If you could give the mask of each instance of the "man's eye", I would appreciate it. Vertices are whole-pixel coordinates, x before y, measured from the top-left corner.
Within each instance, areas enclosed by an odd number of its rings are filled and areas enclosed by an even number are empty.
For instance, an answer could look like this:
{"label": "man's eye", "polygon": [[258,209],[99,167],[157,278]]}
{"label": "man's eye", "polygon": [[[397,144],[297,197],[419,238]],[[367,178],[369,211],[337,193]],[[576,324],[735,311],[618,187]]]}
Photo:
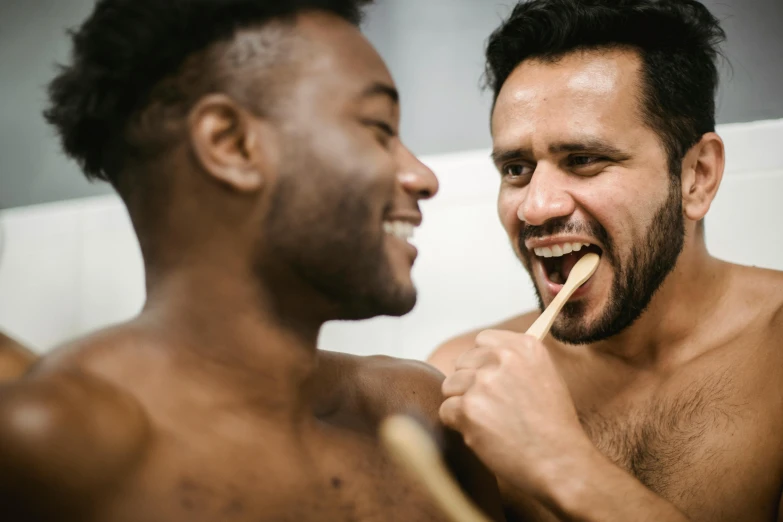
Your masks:
{"label": "man's eye", "polygon": [[573,167],[579,167],[588,166],[602,161],[606,161],[606,158],[584,155],[580,155],[578,156],[571,156],[568,161],[569,165]]}
{"label": "man's eye", "polygon": [[363,121],[364,124],[379,130],[388,137],[391,138],[396,137],[397,134],[394,128],[389,124],[381,120],[367,119]]}
{"label": "man's eye", "polygon": [[504,177],[516,178],[530,174],[532,169],[530,167],[520,164],[511,164],[503,167],[501,172]]}
{"label": "man's eye", "polygon": [[396,133],[394,129],[388,124],[384,122],[378,121],[379,122],[375,122],[375,126],[390,137],[391,138],[396,136]]}

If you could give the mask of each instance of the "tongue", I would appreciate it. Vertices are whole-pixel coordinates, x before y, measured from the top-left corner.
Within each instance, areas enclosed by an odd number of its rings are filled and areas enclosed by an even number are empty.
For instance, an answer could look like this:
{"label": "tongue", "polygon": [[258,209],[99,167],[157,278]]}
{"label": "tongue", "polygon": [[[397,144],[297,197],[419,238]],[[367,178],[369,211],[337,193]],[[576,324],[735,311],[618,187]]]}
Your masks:
{"label": "tongue", "polygon": [[585,252],[574,252],[569,254],[562,256],[562,261],[561,268],[560,272],[563,278],[563,283],[566,281],[572,269],[575,265],[578,260],[583,256]]}

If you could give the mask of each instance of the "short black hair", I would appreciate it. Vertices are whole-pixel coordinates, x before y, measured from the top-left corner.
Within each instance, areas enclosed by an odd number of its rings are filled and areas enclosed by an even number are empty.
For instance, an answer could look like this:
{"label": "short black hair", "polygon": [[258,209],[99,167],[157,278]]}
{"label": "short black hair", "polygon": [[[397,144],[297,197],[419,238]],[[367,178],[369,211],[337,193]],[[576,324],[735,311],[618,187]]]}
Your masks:
{"label": "short black hair", "polygon": [[596,49],[629,48],[637,51],[642,61],[643,115],[647,124],[659,135],[667,152],[670,172],[675,176],[680,175],[680,163],[685,154],[706,133],[715,130],[715,99],[719,78],[717,60],[721,53],[718,46],[726,38],[719,21],[697,0],[531,0],[518,3],[500,27],[493,32],[487,43],[485,79],[496,100],[504,83],[515,68],[526,59],[555,60],[573,51]]}
{"label": "short black hair", "polygon": [[114,176],[121,166],[123,156],[127,151],[123,143],[128,124],[133,116],[153,101],[163,104],[181,104],[185,95],[176,89],[157,89],[159,83],[182,68],[188,58],[218,42],[231,40],[240,29],[260,26],[274,20],[292,21],[298,13],[306,11],[324,11],[338,16],[355,25],[361,22],[361,8],[372,0],[98,0],[92,14],[78,29],[70,32],[73,46],[70,66],[61,66],[59,73],[48,87],[49,105],[43,115],[57,130],[65,153],[77,161],[89,179],[99,179],[115,182]]}

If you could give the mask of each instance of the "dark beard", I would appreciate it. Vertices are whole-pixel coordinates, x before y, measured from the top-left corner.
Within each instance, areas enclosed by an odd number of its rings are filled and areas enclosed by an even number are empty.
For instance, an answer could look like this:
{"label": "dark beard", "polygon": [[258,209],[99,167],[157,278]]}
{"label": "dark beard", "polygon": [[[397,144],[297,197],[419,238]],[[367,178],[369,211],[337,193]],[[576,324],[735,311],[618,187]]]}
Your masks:
{"label": "dark beard", "polygon": [[[271,253],[283,263],[314,292],[326,298],[331,304],[331,320],[361,320],[381,315],[400,316],[409,312],[416,304],[416,292],[414,288],[397,283],[384,251],[384,237],[379,224],[374,228],[376,220],[363,195],[343,188],[335,193],[319,196],[320,205],[309,203],[310,198],[302,197],[301,182],[292,176],[281,180],[273,196],[266,234]],[[299,201],[308,201],[307,205],[299,206]]]}
{"label": "dark beard", "polygon": [[[589,325],[580,320],[586,314],[585,303],[580,302],[566,303],[551,330],[552,336],[558,341],[571,344],[586,344],[596,342],[616,335],[635,322],[648,307],[653,297],[675,265],[683,247],[685,234],[680,185],[676,180],[672,180],[667,199],[656,212],[644,241],[633,246],[628,262],[621,262],[605,230],[600,224],[595,223],[590,227],[592,235],[601,241],[605,249],[602,255],[615,267],[616,272],[607,306],[601,317]],[[525,238],[545,235],[534,230],[525,233],[519,242],[523,244]],[[543,300],[538,289],[534,284],[540,309],[544,309]],[[568,230],[567,226],[558,227],[557,231]],[[546,234],[554,232],[547,229]]]}

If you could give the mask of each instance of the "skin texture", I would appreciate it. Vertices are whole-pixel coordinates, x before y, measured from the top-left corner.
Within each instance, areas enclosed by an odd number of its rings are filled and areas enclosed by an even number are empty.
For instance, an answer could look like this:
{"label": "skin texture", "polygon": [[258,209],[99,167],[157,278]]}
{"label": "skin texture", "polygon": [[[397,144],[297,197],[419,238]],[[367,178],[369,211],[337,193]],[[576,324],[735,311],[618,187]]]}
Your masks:
{"label": "skin texture", "polygon": [[[429,360],[449,376],[442,387],[446,398],[439,413],[444,422],[462,432],[466,442],[498,476],[510,520],[773,521],[780,519],[783,484],[783,381],[779,378],[783,360],[783,273],[727,263],[709,256],[698,223],[707,212],[721,181],[724,162],[722,141],[710,132],[684,156],[679,184],[685,236],[674,267],[636,321],[611,337],[582,344],[566,344],[549,335],[542,343],[524,334],[540,312],[530,312],[447,341]],[[644,125],[639,109],[639,57],[631,50],[574,52],[555,62],[527,61],[519,65],[502,88],[491,120],[495,152],[526,151],[497,166],[505,174],[498,199],[499,218],[547,306],[553,299],[533,254],[522,250],[534,245],[518,241],[526,226],[536,227],[562,221],[576,224],[577,232],[557,236],[600,245],[598,238],[582,233],[598,222],[614,244],[614,259],[603,257],[595,275],[573,300],[580,313],[560,316],[554,327],[561,332],[588,331],[609,308],[619,265],[645,237],[671,189],[665,153],[654,132]],[[561,143],[586,143],[592,139],[607,143],[622,153],[611,157],[589,145],[558,152]],[[661,241],[675,241],[674,233]]]}
{"label": "skin texture", "polygon": [[[300,15],[289,30],[300,38],[301,63],[274,116],[259,117],[225,93],[200,98],[182,122],[168,122],[167,132],[176,139],[165,154],[122,175],[118,183],[139,238],[146,265],[147,301],[138,318],[58,348],[22,378],[3,387],[0,396],[0,503],[12,520],[106,521],[319,521],[324,520],[443,521],[424,491],[394,467],[376,441],[378,422],[391,413],[413,413],[438,433],[447,459],[469,493],[497,520],[502,518],[496,483],[453,432],[444,431],[438,417],[443,376],[425,364],[382,357],[358,357],[316,350],[319,328],[328,320],[407,312],[416,297],[409,273],[415,254],[405,242],[382,231],[384,219],[419,220],[418,202],[437,192],[437,179],[402,144],[396,134],[399,112],[390,75],[377,54],[356,28],[333,16],[311,11]],[[238,90],[255,79],[250,65],[233,81]],[[251,39],[264,28],[243,32],[238,39]],[[337,289],[329,283],[336,277],[343,285]]]}
{"label": "skin texture", "polygon": [[0,331],[0,383],[17,379],[27,371],[32,364],[36,361],[37,357],[34,352],[27,347]]}

